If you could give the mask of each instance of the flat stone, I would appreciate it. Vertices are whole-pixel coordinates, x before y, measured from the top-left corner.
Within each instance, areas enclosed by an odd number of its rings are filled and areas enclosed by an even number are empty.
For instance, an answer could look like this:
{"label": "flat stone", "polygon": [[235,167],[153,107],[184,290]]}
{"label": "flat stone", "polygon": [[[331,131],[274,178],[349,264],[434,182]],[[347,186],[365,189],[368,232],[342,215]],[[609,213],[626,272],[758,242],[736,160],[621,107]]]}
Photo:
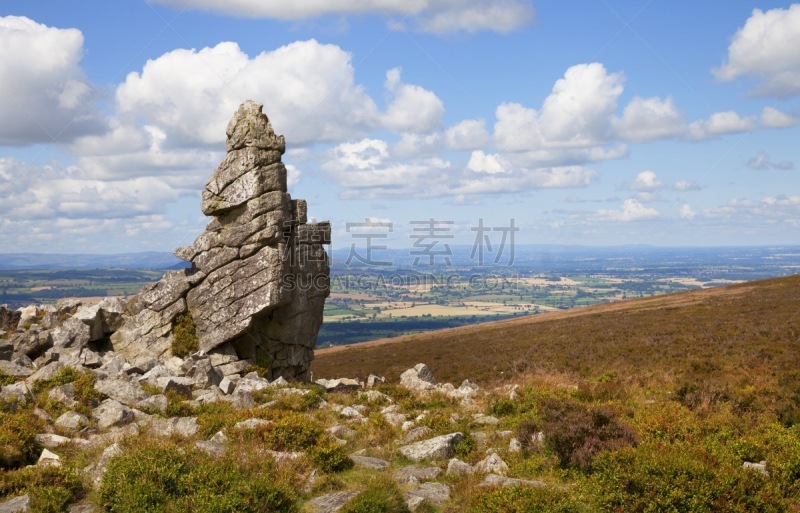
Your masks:
{"label": "flat stone", "polygon": [[414,484],[435,479],[441,474],[442,470],[438,467],[431,466],[427,467],[415,466],[411,466],[403,467],[395,472],[393,476],[396,481],[401,484]]}
{"label": "flat stone", "polygon": [[306,506],[311,513],[334,513],[343,507],[349,501],[361,493],[361,490],[348,490],[344,491],[336,492],[317,497],[307,502]]}
{"label": "flat stone", "polygon": [[399,452],[404,456],[414,461],[450,459],[453,456],[455,444],[463,438],[462,433],[458,432],[440,436],[400,447]]}
{"label": "flat stone", "polygon": [[71,438],[66,437],[55,434],[49,433],[45,433],[41,434],[37,434],[35,437],[36,442],[42,446],[48,449],[52,449],[56,448],[60,446],[71,442]]}
{"label": "flat stone", "polygon": [[487,474],[482,482],[477,485],[481,487],[496,486],[508,487],[517,486],[545,487],[547,486],[545,482],[533,480],[526,480],[502,476],[494,474]]}
{"label": "flat stone", "polygon": [[83,427],[89,424],[89,419],[85,416],[79,413],[72,411],[68,411],[57,418],[54,422],[55,426],[66,431],[73,432],[80,430]]}
{"label": "flat stone", "polygon": [[20,496],[0,502],[0,513],[17,513],[30,511],[30,496],[26,494],[21,496]]}
{"label": "flat stone", "polygon": [[435,482],[428,482],[422,484],[407,492],[407,495],[419,497],[429,500],[439,506],[449,499],[450,495],[450,487],[446,484]]}
{"label": "flat stone", "polygon": [[376,470],[383,471],[388,469],[392,465],[388,461],[381,459],[372,457],[356,455],[351,455],[350,457],[356,465],[356,466],[372,470]]}

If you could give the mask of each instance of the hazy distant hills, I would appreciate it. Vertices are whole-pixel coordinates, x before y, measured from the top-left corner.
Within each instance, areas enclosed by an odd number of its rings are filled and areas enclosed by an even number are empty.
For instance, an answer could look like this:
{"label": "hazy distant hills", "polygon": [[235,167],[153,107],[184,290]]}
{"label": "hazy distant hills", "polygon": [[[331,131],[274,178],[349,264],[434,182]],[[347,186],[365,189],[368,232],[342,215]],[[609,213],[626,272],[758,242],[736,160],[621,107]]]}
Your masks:
{"label": "hazy distant hills", "polygon": [[143,252],[139,253],[107,254],[52,254],[30,253],[16,253],[0,254],[0,270],[43,269],[105,269],[114,268],[137,269],[157,269],[182,268],[188,265],[170,253],[164,252]]}

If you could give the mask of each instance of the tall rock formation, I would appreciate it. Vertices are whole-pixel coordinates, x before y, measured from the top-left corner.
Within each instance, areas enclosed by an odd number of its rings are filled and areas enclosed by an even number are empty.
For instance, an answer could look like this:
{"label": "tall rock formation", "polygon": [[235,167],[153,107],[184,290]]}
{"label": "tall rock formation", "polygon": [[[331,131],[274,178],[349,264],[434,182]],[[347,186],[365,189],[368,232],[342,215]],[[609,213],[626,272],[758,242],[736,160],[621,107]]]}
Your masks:
{"label": "tall rock formation", "polygon": [[307,224],[306,201],[292,200],[287,191],[287,172],[280,159],[285,150],[284,137],[275,134],[261,104],[246,100],[237,110],[227,127],[227,155],[208,181],[202,195],[202,212],[212,218],[205,230],[192,245],[178,248],[175,255],[193,264],[189,270],[168,272],[161,281],[143,290],[127,304],[124,326],[111,336],[112,347],[130,361],[143,355],[164,358],[172,355],[175,323],[185,321],[188,312],[194,322],[199,349],[210,354],[216,362],[227,364],[257,360],[269,362],[271,378],[306,379],[323,313],[324,302],[329,293],[329,265],[323,245],[330,244],[330,223]]}

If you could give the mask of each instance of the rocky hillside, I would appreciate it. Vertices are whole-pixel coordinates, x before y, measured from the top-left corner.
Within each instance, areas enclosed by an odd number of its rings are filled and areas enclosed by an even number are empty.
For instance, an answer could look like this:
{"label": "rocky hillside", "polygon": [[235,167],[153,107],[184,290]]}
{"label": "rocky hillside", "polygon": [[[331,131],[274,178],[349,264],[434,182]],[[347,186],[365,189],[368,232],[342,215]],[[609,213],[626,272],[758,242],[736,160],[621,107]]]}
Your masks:
{"label": "rocky hillside", "polygon": [[[316,383],[301,385],[263,378],[270,370],[256,362],[236,373],[220,376],[210,356],[200,351],[183,358],[131,363],[103,346],[87,346],[86,358],[52,357],[29,370],[23,359],[3,362],[0,395],[0,511],[172,511],[421,512],[800,511],[800,354],[800,317],[796,315],[798,276],[469,328],[320,354],[314,368]],[[69,305],[34,317],[40,323],[66,323],[81,310]],[[7,333],[27,323],[13,312],[0,312]],[[2,352],[19,355],[19,348],[6,345]]]}

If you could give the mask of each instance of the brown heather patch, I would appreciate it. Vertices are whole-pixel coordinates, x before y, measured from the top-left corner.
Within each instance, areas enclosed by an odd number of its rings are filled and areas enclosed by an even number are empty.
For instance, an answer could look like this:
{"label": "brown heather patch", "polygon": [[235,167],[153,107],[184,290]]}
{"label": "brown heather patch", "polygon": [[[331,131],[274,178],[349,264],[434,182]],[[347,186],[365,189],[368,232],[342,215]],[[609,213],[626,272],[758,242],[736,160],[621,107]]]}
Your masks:
{"label": "brown heather patch", "polygon": [[799,393],[794,379],[787,379],[800,359],[800,312],[796,309],[800,296],[800,275],[723,287],[621,302],[492,323],[440,331],[317,351],[312,367],[315,377],[367,376],[370,372],[384,376],[395,382],[402,371],[424,361],[440,381],[457,383],[468,377],[484,385],[510,379],[517,381],[522,375],[549,376],[548,381],[594,380],[607,373],[615,372],[623,379],[649,389],[674,390],[687,386],[691,393],[699,382],[704,386],[688,399],[699,405],[723,396],[728,387],[754,390],[757,397],[741,397],[742,404],[764,409],[779,409]]}

